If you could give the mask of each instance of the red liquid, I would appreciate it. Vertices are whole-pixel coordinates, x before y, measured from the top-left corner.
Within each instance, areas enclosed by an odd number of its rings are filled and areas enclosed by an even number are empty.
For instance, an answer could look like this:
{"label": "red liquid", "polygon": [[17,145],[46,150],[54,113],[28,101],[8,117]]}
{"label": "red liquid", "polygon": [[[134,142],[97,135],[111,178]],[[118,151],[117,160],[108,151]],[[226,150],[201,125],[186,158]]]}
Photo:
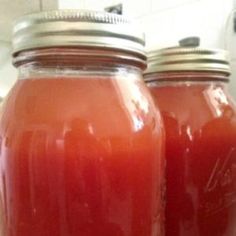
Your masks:
{"label": "red liquid", "polygon": [[221,85],[216,83],[184,84],[172,82],[165,86],[159,83],[160,88],[154,85],[150,87],[152,93],[163,115],[166,131],[167,185],[166,226],[166,236],[232,236],[236,235],[236,130],[236,111],[235,106],[226,94],[224,89]]}
{"label": "red liquid", "polygon": [[113,79],[109,78],[73,78],[43,79],[21,79],[12,90],[3,109],[0,129],[1,139],[1,184],[2,228],[3,236],[144,236],[159,235],[160,223],[161,194],[160,190],[162,165],[161,155],[162,147],[162,129],[160,117],[153,107],[150,97],[142,81],[128,78]]}

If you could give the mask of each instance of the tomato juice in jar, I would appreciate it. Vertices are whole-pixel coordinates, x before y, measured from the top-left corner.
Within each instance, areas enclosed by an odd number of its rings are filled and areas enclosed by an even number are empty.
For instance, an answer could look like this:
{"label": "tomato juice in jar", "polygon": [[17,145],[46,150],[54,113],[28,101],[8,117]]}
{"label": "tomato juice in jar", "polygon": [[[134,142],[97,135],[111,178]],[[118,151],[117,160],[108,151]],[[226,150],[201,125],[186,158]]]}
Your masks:
{"label": "tomato juice in jar", "polygon": [[226,52],[222,50],[203,49],[197,46],[190,45],[163,49],[154,51],[149,54],[149,63],[145,76],[145,80],[163,117],[166,133],[166,209],[166,217],[165,230],[167,236],[236,236],[236,117],[236,106],[227,89],[230,72],[228,57]]}
{"label": "tomato juice in jar", "polygon": [[146,65],[143,34],[121,16],[105,13],[87,11],[63,10],[38,13],[26,16],[19,20],[14,29],[13,43],[14,51],[14,65],[19,69],[19,78],[4,103],[0,123],[0,138],[1,142],[0,157],[0,185],[1,233],[5,236],[146,236],[160,235],[162,218],[161,212],[162,206],[163,160],[162,156],[163,146],[163,130],[162,121],[142,78],[142,72]]}

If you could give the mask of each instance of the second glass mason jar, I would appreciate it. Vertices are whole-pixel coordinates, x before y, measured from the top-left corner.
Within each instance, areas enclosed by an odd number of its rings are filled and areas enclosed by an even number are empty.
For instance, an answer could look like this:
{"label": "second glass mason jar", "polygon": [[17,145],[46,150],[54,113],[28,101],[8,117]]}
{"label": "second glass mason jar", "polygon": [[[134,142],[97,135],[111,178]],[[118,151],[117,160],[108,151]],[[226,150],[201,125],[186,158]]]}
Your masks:
{"label": "second glass mason jar", "polygon": [[236,118],[236,108],[235,103],[229,94],[227,88],[230,72],[228,57],[226,51],[205,49],[191,46],[167,48],[151,52],[149,56],[149,63],[145,78],[148,86],[162,114],[166,130],[166,170],[167,182],[166,205],[166,223],[165,228],[167,236],[231,236],[236,235]]}
{"label": "second glass mason jar", "polygon": [[120,16],[105,13],[81,11],[50,11],[27,16],[18,21],[14,29],[14,64],[19,70],[19,78],[5,101],[0,122],[1,151],[0,156],[0,181],[1,233],[5,236],[123,236],[147,236],[160,235],[162,218],[161,213],[162,206],[161,197],[163,162],[162,158],[163,130],[161,118],[142,79],[142,71],[146,65],[143,47],[144,45],[143,34]]}

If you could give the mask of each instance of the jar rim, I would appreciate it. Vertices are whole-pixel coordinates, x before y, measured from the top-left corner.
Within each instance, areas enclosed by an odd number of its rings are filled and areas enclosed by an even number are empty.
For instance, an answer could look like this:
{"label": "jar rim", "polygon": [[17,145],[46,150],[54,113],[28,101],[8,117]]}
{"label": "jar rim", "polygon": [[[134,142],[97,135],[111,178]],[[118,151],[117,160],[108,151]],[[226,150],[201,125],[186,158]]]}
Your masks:
{"label": "jar rim", "polygon": [[41,64],[47,66],[71,66],[77,66],[86,65],[86,68],[90,64],[105,65],[131,65],[137,67],[142,70],[146,70],[146,62],[145,58],[140,58],[133,54],[128,53],[117,50],[99,49],[96,48],[90,51],[90,48],[82,47],[53,47],[51,48],[45,48],[30,50],[26,50],[18,53],[14,55],[13,60],[13,65],[16,67],[26,64]]}
{"label": "jar rim", "polygon": [[225,82],[229,82],[230,78],[229,78],[228,74],[227,74],[223,72],[201,71],[170,71],[166,72],[154,72],[149,74],[145,74],[144,79],[146,83],[155,82],[184,82],[182,81],[189,82],[195,82],[193,81],[199,82],[218,81]]}

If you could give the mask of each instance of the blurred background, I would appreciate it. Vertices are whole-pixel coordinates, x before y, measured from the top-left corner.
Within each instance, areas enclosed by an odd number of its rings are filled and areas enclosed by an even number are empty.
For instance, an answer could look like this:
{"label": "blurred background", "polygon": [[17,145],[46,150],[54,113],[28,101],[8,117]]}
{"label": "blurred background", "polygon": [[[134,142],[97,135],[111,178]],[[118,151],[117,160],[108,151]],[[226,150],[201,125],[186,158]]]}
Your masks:
{"label": "blurred background", "polygon": [[146,44],[147,50],[169,46],[175,46],[181,38],[192,36],[197,36],[201,38],[201,47],[219,48],[226,49],[230,51],[232,70],[232,79],[230,85],[230,91],[236,99],[236,16],[234,12],[236,8],[236,0],[10,0],[0,0],[0,95],[0,99],[5,96],[14,83],[17,77],[16,70],[11,63],[11,32],[13,21],[23,14],[45,10],[58,9],[84,9],[103,10],[127,16],[138,22],[146,33]]}

